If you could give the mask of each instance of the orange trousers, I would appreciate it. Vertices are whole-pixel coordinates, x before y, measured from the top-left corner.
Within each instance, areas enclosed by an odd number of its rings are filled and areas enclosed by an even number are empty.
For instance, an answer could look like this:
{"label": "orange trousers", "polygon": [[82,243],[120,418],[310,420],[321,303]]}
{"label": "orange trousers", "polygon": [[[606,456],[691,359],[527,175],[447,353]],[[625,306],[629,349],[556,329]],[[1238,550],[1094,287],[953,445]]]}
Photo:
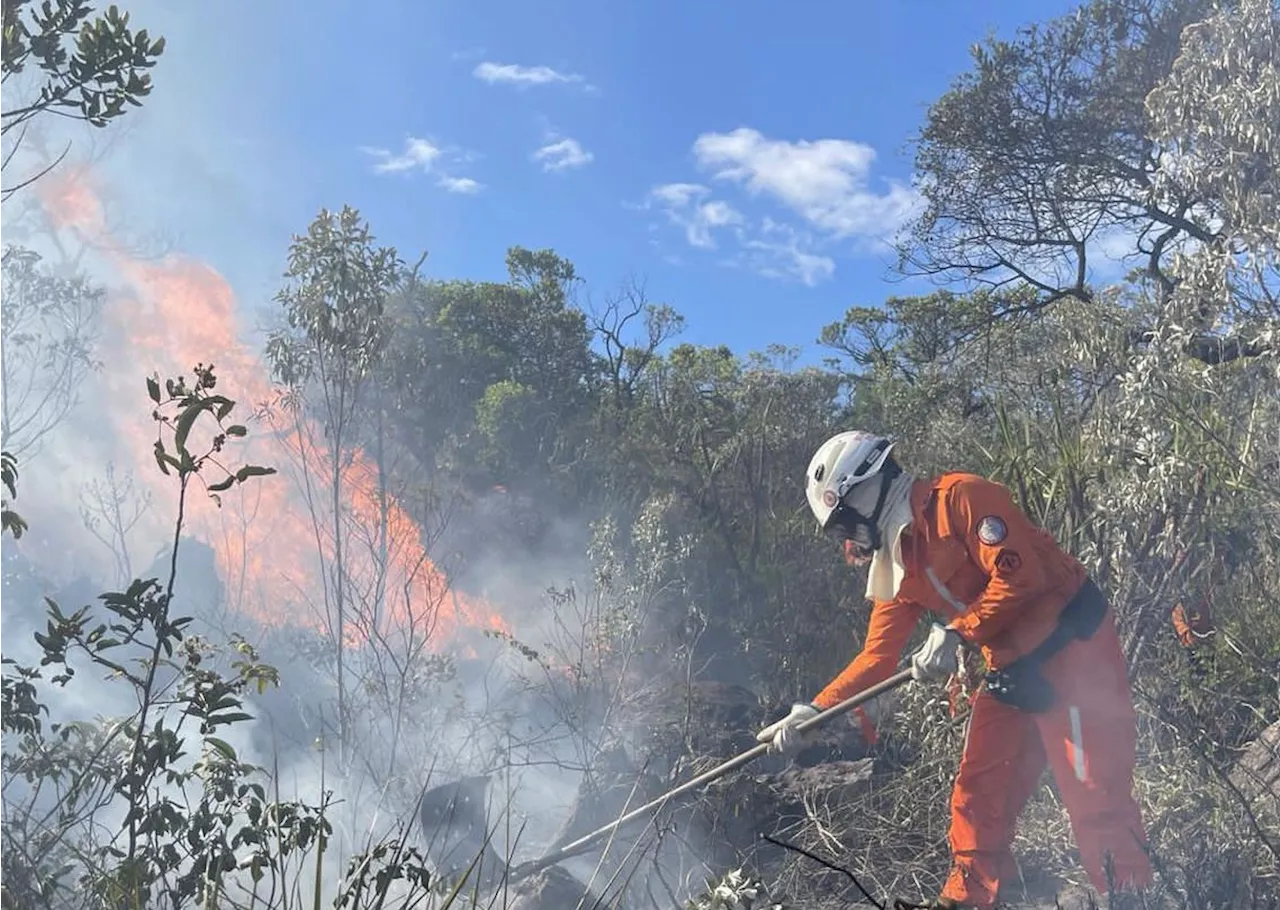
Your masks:
{"label": "orange trousers", "polygon": [[1017,872],[1010,849],[1018,816],[1036,788],[1046,765],[1050,768],[1069,815],[1081,861],[1094,887],[1103,895],[1111,888],[1128,889],[1148,886],[1151,876],[1144,827],[1132,790],[1136,748],[1135,717],[1122,649],[1110,610],[1091,639],[1072,641],[1043,665],[1044,674],[1055,690],[1055,704],[1043,714],[1030,714],[1005,704],[981,689],[973,701],[966,742],[952,796],[950,842],[954,864],[942,894],[965,906],[988,907],[995,902],[1001,881],[1013,881]]}

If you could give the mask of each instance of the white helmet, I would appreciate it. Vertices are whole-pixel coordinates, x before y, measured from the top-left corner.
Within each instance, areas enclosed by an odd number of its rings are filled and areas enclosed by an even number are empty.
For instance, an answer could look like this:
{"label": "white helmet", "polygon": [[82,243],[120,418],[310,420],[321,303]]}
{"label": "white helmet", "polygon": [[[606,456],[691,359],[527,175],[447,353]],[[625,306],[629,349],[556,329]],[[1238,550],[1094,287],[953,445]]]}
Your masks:
{"label": "white helmet", "polygon": [[847,431],[835,435],[822,444],[811,459],[806,476],[806,494],[809,506],[821,530],[827,527],[836,508],[852,487],[876,475],[882,468],[894,445],[888,438],[861,431]]}

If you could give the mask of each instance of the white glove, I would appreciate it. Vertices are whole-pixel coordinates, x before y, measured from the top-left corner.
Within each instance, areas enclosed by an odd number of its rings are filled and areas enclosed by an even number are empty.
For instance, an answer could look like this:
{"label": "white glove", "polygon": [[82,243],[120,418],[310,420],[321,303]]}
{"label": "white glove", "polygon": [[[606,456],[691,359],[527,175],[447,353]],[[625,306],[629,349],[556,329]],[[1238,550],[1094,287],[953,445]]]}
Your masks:
{"label": "white glove", "polygon": [[958,647],[963,643],[960,634],[935,622],[927,639],[911,658],[911,670],[913,678],[918,681],[928,681],[945,680],[958,671]]}
{"label": "white glove", "polygon": [[762,729],[757,735],[757,740],[762,743],[770,743],[769,751],[787,754],[798,749],[807,737],[795,729],[797,725],[817,716],[821,712],[811,704],[794,704],[787,716]]}

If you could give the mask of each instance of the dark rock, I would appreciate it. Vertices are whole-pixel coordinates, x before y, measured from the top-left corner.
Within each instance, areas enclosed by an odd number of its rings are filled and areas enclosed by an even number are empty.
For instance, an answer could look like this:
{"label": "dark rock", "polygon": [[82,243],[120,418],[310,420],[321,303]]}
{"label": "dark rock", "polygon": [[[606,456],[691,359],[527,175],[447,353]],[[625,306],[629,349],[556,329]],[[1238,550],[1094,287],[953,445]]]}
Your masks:
{"label": "dark rock", "polygon": [[807,814],[806,804],[852,804],[866,792],[874,774],[874,762],[869,757],[855,761],[839,761],[806,768],[793,766],[775,774],[751,774],[744,772],[730,776],[709,789],[705,818],[713,838],[719,838],[735,851],[750,853],[760,848],[760,840],[763,834],[776,835],[804,820]]}
{"label": "dark rock", "polygon": [[469,777],[427,790],[420,801],[418,814],[426,844],[426,853],[441,876],[451,879],[464,874],[479,853],[482,857],[469,881],[479,881],[482,887],[488,888],[500,882],[507,872],[506,866],[486,838],[488,834],[488,814],[487,791],[490,778],[485,775]]}
{"label": "dark rock", "polygon": [[[580,784],[570,811],[553,844],[558,847],[618,818],[622,814],[653,799],[702,770],[756,745],[755,737],[760,711],[756,696],[745,688],[717,682],[696,682],[689,686],[671,687],[647,704],[636,724],[650,733],[630,750],[618,743],[601,751]],[[685,759],[690,755],[703,757],[694,768]]]}
{"label": "dark rock", "polygon": [[[791,707],[790,703],[766,708],[751,691],[740,686],[714,681],[697,681],[688,686],[676,686],[656,699],[644,721],[654,733],[654,745],[672,762],[688,756],[715,757],[722,761],[756,746],[755,735],[762,727],[786,715]],[[790,764],[805,766],[857,759],[867,755],[867,747],[853,713],[835,719],[809,735],[807,743],[791,760]],[[780,770],[787,761],[772,756],[763,760],[762,765],[772,770]]]}
{"label": "dark rock", "polygon": [[509,910],[573,910],[578,907],[591,908],[598,906],[598,900],[583,883],[558,866],[552,866],[512,886],[513,898],[507,906]]}
{"label": "dark rock", "polygon": [[872,777],[874,762],[869,757],[853,761],[839,761],[811,767],[794,767],[774,776],[767,782],[771,790],[782,803],[802,803],[806,794],[820,792],[827,796],[851,801],[863,793]]}
{"label": "dark rock", "polygon": [[1227,778],[1252,804],[1254,813],[1271,824],[1280,823],[1280,720],[1270,725],[1246,748]]}
{"label": "dark rock", "polygon": [[635,766],[625,749],[620,746],[615,746],[600,753],[589,772],[582,779],[567,816],[549,849],[554,850],[613,821],[628,811],[640,806],[659,795],[666,789],[663,780],[656,775]]}
{"label": "dark rock", "polygon": [[696,681],[689,685],[675,686],[660,695],[650,706],[644,721],[653,732],[655,741],[673,762],[678,755],[721,756],[726,759],[756,745],[754,737],[763,716],[757,697],[751,691],[740,686],[712,681]]}
{"label": "dark rock", "polygon": [[[670,688],[648,704],[641,724],[651,732],[647,740],[637,745],[640,759],[619,744],[601,753],[581,783],[569,813],[550,849],[558,848],[609,823],[697,775],[758,745],[754,735],[764,724],[786,713],[785,709],[769,718],[754,694],[741,686],[711,681],[700,681]],[[838,718],[811,736],[809,744],[791,761],[779,756],[762,756],[745,769],[709,786],[705,792],[690,792],[662,809],[660,824],[672,826],[728,863],[733,861],[735,850],[746,850],[757,844],[759,829],[792,823],[804,812],[804,793],[821,790],[824,799],[852,799],[866,784],[871,764],[860,732],[850,716]],[[625,850],[632,837],[646,828],[638,819],[613,835],[614,849]]]}

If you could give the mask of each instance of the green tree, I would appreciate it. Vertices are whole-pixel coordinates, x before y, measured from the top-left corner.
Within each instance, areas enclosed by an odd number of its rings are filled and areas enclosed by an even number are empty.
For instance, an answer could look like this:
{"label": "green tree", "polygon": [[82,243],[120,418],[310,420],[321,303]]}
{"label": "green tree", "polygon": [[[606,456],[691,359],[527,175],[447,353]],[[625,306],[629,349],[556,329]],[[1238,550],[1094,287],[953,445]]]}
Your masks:
{"label": "green tree", "polygon": [[819,684],[818,675],[848,657],[847,648],[830,637],[831,607],[851,591],[845,569],[802,511],[803,495],[797,472],[837,422],[840,377],[826,369],[792,369],[794,353],[781,348],[743,358],[726,349],[682,344],[652,361],[639,388],[626,429],[613,444],[618,451],[603,483],[601,501],[619,527],[629,527],[643,515],[657,515],[672,537],[685,541],[683,563],[676,572],[686,587],[669,605],[668,628],[700,637],[699,659],[715,656],[716,673],[749,671],[753,682],[772,692]]}
{"label": "green tree", "polygon": [[[245,761],[228,741],[227,731],[252,720],[250,701],[280,683],[277,671],[239,634],[221,646],[200,635],[196,617],[174,614],[179,549],[191,497],[201,486],[215,500],[232,487],[275,474],[273,467],[230,463],[231,450],[248,430],[232,421],[237,403],[217,391],[214,368],[198,364],[190,377],[146,380],[157,432],[154,454],[157,468],[179,487],[172,545],[163,578],[133,579],[122,590],[101,595],[100,604],[69,611],[46,597],[46,627],[34,636],[39,665],[3,659],[3,840],[0,849],[0,902],[3,906],[55,910],[148,907],[334,906],[373,910],[387,905],[390,890],[418,904],[437,891],[442,909],[454,904],[466,880],[451,885],[431,879],[423,854],[408,841],[408,827],[388,838],[367,842],[344,869],[333,855],[330,793],[315,805],[271,795],[266,770]],[[85,701],[84,686],[94,690],[87,698],[125,713],[86,721],[65,708]],[[326,884],[326,862],[340,866],[332,887]]]}
{"label": "green tree", "polygon": [[[20,132],[4,152],[4,166],[9,165],[21,143],[22,133],[33,118],[49,113],[81,120],[98,128],[125,114],[128,106],[139,107],[152,88],[150,72],[165,49],[164,37],[152,38],[145,29],[135,31],[130,26],[130,17],[113,4],[101,15],[94,15],[94,6],[86,0],[53,0],[38,5],[28,0],[13,0],[4,4],[2,70],[4,84],[34,69],[39,85],[30,97],[8,102],[0,116],[0,134],[9,139],[12,129]],[[41,172],[3,190],[3,199],[33,182],[57,164],[56,160]]]}
{"label": "green tree", "polygon": [[583,425],[592,405],[596,366],[590,347],[591,336],[584,313],[572,305],[571,294],[578,280],[572,264],[548,250],[532,251],[514,246],[507,254],[509,282],[411,281],[395,304],[396,333],[390,363],[404,443],[424,458],[436,461],[474,489],[486,489],[496,483],[542,489],[581,457]]}
{"label": "green tree", "polygon": [[[253,803],[262,809],[266,794],[260,786],[235,787],[251,770],[217,734],[222,727],[249,718],[241,709],[245,691],[275,682],[275,674],[243,641],[236,644],[241,657],[228,677],[213,669],[215,650],[185,631],[193,619],[171,614],[178,550],[193,483],[202,482],[211,497],[275,469],[254,465],[226,466],[226,444],[247,435],[244,426],[228,422],[236,403],[216,392],[214,368],[198,365],[191,378],[146,381],[159,431],[154,450],[158,470],[178,481],[178,505],[168,579],[133,580],[125,591],[102,595],[102,609],[110,618],[100,623],[90,606],[68,613],[49,599],[46,632],[35,635],[46,671],[4,658],[4,731],[12,737],[5,749],[4,901],[6,906],[144,905],[164,893],[178,905],[204,898],[226,870],[223,857],[241,837],[230,825],[231,816]],[[139,705],[133,714],[105,725],[42,721],[48,710],[39,690],[49,684],[64,689],[76,675],[77,656],[131,688]],[[119,830],[102,842],[91,835],[100,812],[116,802],[127,807]],[[202,753],[196,762],[184,761],[183,728],[199,722]],[[190,809],[162,792],[161,782],[195,792],[196,804]]]}
{"label": "green tree", "polygon": [[[1156,580],[1193,541],[1185,500],[1200,471],[1245,477],[1270,493],[1275,483],[1266,462],[1255,459],[1257,435],[1273,424],[1277,276],[1275,231],[1276,9],[1269,3],[1233,3],[1220,8],[1194,0],[1092,0],[1075,13],[975,49],[973,67],[930,110],[917,154],[927,206],[901,250],[906,269],[989,288],[939,312],[951,325],[942,349],[929,334],[913,388],[908,374],[872,373],[885,387],[862,386],[883,414],[921,428],[929,412],[958,439],[978,440],[959,420],[972,418],[1005,451],[1055,453],[1034,467],[1026,454],[1009,467],[1026,501],[1071,492],[1070,527],[1104,574],[1138,564],[1139,574],[1124,573],[1128,650],[1138,656],[1155,638],[1169,586]],[[1124,243],[1137,268],[1126,283],[1100,288],[1090,272],[1098,245]],[[856,313],[826,336],[838,348],[854,334],[859,345],[880,316]],[[889,315],[916,339],[926,339],[926,328],[903,310]],[[1215,403],[1249,402],[1250,420],[1241,424]],[[985,333],[989,341],[957,357],[956,347]],[[1039,312],[1070,301],[1067,312],[1046,322]],[[970,448],[960,463],[983,463],[988,453]],[[1033,375],[1064,383],[1059,391],[1028,381]],[[1017,331],[1042,343],[1038,351],[1017,341]],[[1114,524],[1089,517],[1100,509],[1115,518]],[[925,390],[944,397],[929,404]]]}
{"label": "green tree", "polygon": [[[271,333],[265,353],[276,378],[291,392],[285,401],[291,411],[304,475],[314,469],[313,458],[323,457],[327,483],[328,530],[333,557],[325,572],[326,607],[333,612],[327,619],[336,657],[340,741],[346,749],[350,720],[347,703],[344,658],[351,594],[344,547],[348,536],[344,527],[344,473],[351,448],[356,443],[364,409],[370,407],[371,377],[386,344],[388,327],[383,315],[387,299],[401,279],[401,263],[394,248],[376,246],[374,237],[356,210],[346,205],[338,214],[322,209],[303,236],[295,237],[290,249],[286,284],[275,297],[283,311],[287,326]],[[317,438],[309,416],[314,412],[322,422],[323,438]],[[311,501],[318,536],[323,535],[322,519]],[[385,558],[386,544],[384,523],[382,549]],[[383,487],[382,510],[385,517],[386,499]],[[308,483],[304,492],[313,497]]]}
{"label": "green tree", "polygon": [[82,381],[99,366],[92,353],[97,337],[96,320],[106,293],[81,276],[61,278],[33,250],[9,245],[0,259],[6,304],[0,312],[0,326],[5,342],[5,357],[0,369],[0,443],[17,457],[26,459],[37,453],[44,438],[58,426],[78,403]]}
{"label": "green tree", "polygon": [[[1095,294],[1095,269],[1103,244],[1139,268],[1162,298],[1173,292],[1175,260],[1189,244],[1212,244],[1222,236],[1214,215],[1221,201],[1213,186],[1170,177],[1170,136],[1157,134],[1147,111],[1147,96],[1172,73],[1184,30],[1212,12],[1209,0],[1091,0],[1076,12],[1023,30],[1014,40],[991,40],[973,49],[974,65],[930,109],[919,139],[915,162],[927,206],[899,247],[906,272],[996,288],[1035,288],[1036,298],[991,296],[987,320],[1015,317],[1068,296],[1086,299]],[[1185,345],[1190,354],[1215,363],[1222,351],[1213,320],[1205,315]]]}

